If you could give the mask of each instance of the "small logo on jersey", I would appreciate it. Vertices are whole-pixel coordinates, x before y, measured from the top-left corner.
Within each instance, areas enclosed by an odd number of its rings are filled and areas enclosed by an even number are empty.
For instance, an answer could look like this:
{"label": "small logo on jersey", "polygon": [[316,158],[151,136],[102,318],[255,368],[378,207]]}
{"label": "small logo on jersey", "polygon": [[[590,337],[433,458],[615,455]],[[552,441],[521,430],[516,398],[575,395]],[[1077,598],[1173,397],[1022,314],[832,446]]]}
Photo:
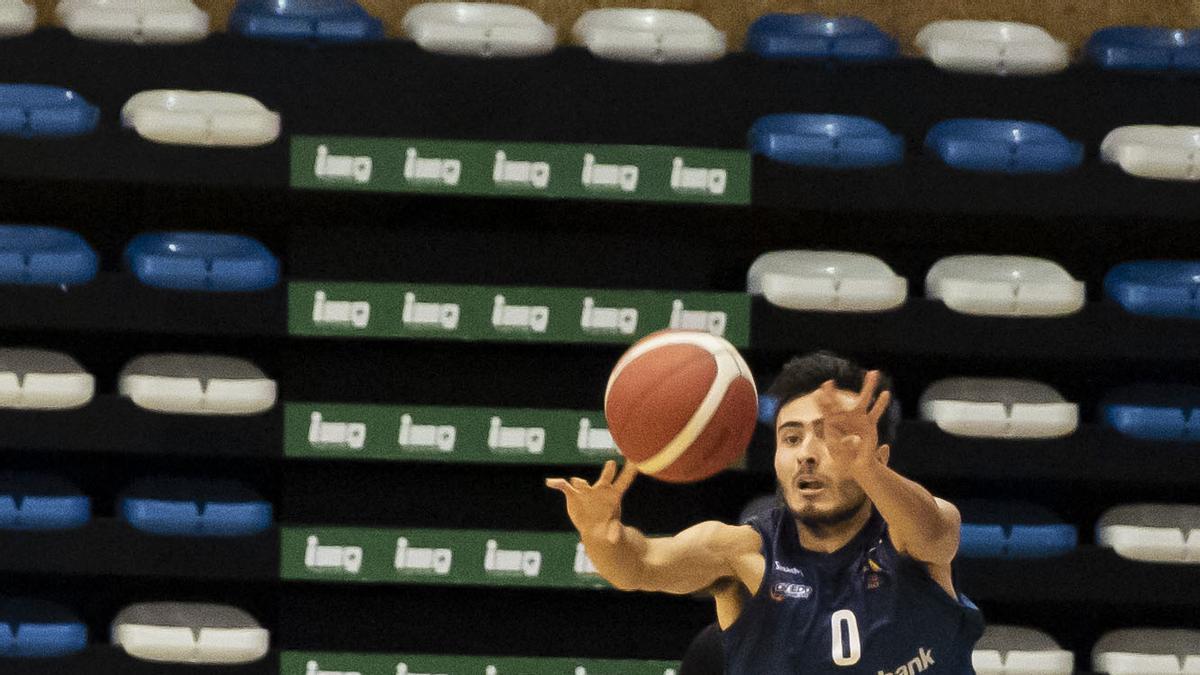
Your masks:
{"label": "small logo on jersey", "polygon": [[803,577],[804,575],[803,571],[799,568],[789,567],[782,565],[777,561],[774,561],[774,569],[778,571],[796,575]]}
{"label": "small logo on jersey", "polygon": [[881,577],[877,574],[872,573],[867,576],[866,585],[867,590],[873,590],[878,589],[881,585]]}
{"label": "small logo on jersey", "polygon": [[892,671],[878,671],[878,675],[912,675],[923,672],[928,668],[935,663],[931,649],[920,648],[916,657],[910,660],[905,664]]}
{"label": "small logo on jersey", "polygon": [[773,600],[780,602],[787,598],[802,599],[806,599],[810,598],[813,592],[813,587],[804,584],[800,584],[783,582],[778,582],[773,585],[770,595]]}

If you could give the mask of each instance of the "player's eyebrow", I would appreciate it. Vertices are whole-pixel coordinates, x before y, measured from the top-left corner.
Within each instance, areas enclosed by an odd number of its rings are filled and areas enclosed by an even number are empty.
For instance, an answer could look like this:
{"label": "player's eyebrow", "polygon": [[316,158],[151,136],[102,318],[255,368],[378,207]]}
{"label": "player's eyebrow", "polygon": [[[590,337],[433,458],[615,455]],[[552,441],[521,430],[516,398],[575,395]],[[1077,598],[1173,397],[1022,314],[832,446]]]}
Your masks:
{"label": "player's eyebrow", "polygon": [[805,423],[797,421],[791,421],[783,423],[779,427],[776,433],[782,432],[788,429],[795,429],[802,430],[806,427]]}

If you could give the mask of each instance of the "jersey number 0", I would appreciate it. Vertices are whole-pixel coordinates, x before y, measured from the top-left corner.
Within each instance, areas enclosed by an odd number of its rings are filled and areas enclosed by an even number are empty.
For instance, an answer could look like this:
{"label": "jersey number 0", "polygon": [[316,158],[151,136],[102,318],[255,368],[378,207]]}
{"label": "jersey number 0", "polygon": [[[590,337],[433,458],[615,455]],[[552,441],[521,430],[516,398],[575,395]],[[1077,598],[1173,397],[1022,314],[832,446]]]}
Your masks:
{"label": "jersey number 0", "polygon": [[[845,609],[833,613],[831,617],[832,641],[832,653],[833,663],[838,666],[851,666],[857,664],[861,657],[861,645],[856,616],[851,610]],[[842,632],[846,634],[845,639]]]}

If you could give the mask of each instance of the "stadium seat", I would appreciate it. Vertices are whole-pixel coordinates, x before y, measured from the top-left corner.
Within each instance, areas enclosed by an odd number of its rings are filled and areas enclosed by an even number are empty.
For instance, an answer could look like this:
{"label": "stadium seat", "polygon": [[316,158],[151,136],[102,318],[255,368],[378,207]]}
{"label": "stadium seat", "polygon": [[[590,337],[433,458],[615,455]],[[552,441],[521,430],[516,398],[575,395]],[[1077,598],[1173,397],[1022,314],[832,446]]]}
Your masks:
{"label": "stadium seat", "polygon": [[1131,125],[1117,128],[1108,133],[1101,143],[1101,157],[1105,162],[1117,164],[1125,173],[1138,177],[1161,180],[1188,181],[1200,181],[1200,126]]}
{"label": "stadium seat", "polygon": [[752,23],[746,36],[746,49],[766,58],[777,59],[808,59],[853,62],[879,61],[897,58],[899,51],[898,42],[867,19],[853,16],[826,16],[818,14],[796,14],[772,13],[761,16]]}
{"label": "stadium seat", "polygon": [[1059,131],[1047,125],[1025,121],[985,119],[952,119],[940,122],[930,129],[925,139],[925,148],[953,168],[976,171],[1010,173],[1056,173],[1070,170],[1079,166],[1083,157],[1083,144],[1068,139]]}
{"label": "stadium seat", "polygon": [[383,23],[352,0],[239,0],[229,18],[229,27],[231,32],[253,39],[299,42],[335,43],[354,43],[384,39]]}
{"label": "stadium seat", "polygon": [[1064,70],[1070,61],[1067,44],[1055,39],[1041,27],[1021,23],[993,21],[949,20],[932,22],[921,29],[915,39],[916,45],[938,68],[956,72],[1003,75],[1035,75],[1052,73]]}
{"label": "stadium seat", "polygon": [[960,556],[972,558],[1041,558],[1065,555],[1077,547],[1078,533],[1075,527],[1065,523],[1047,509],[1038,505],[1020,502],[1003,502],[979,500],[964,500],[958,504],[962,517]]}
{"label": "stadium seat", "polygon": [[1163,71],[1167,70],[1190,71],[1200,69],[1200,31],[1148,26],[1116,26],[1097,30],[1090,38],[1085,49],[1091,60],[1104,69]]}
{"label": "stadium seat", "polygon": [[0,38],[12,37],[26,34],[33,31],[37,20],[37,14],[35,8],[22,0],[0,0]]}
{"label": "stadium seat", "polygon": [[25,138],[78,136],[88,134],[95,130],[100,116],[99,109],[85,100],[75,92],[61,87],[29,84],[0,84],[0,136],[13,136]]}
{"label": "stadium seat", "polygon": [[1148,440],[1175,441],[1200,441],[1200,387],[1181,385],[1135,385],[1114,390],[1108,393],[1100,405],[1100,417],[1106,425],[1127,436]]}
{"label": "stadium seat", "polygon": [[903,305],[907,297],[907,280],[896,275],[888,265],[876,257],[865,254],[831,251],[792,250],[766,253],[755,259],[748,272],[747,291],[754,295],[762,295],[773,305],[792,310],[846,312],[870,312],[891,310]]}
{"label": "stadium seat", "polygon": [[208,34],[210,17],[190,0],[60,0],[55,11],[61,23],[74,35],[81,38],[135,43],[168,44],[202,41]]}
{"label": "stadium seat", "polygon": [[23,598],[0,599],[0,658],[35,659],[63,657],[83,650],[87,646],[88,634],[86,625],[64,607],[46,601]]}
{"label": "stadium seat", "polygon": [[534,11],[516,5],[476,2],[429,2],[416,5],[407,11],[402,22],[405,35],[426,51],[455,55],[483,57],[526,57],[547,54],[556,46],[556,28],[544,22]]}
{"label": "stadium seat", "polygon": [[277,396],[277,384],[251,363],[243,359],[209,355],[155,354],[140,356],[130,361],[121,371],[119,388],[121,395],[128,397],[138,406],[155,412],[208,415],[249,415],[264,412],[274,406]]}
{"label": "stadium seat", "polygon": [[88,404],[93,398],[95,386],[94,377],[68,355],[48,350],[0,348],[0,408],[44,410],[60,410],[77,408]]}
{"label": "stadium seat", "polygon": [[256,291],[270,288],[278,284],[280,273],[278,259],[262,244],[251,238],[237,235],[195,232],[166,232],[138,235],[126,248],[124,256],[126,265],[145,285],[181,290],[228,291]]}
{"label": "stadium seat", "polygon": [[122,126],[133,130],[147,140],[158,143],[181,145],[238,147],[252,147],[272,143],[279,137],[281,125],[280,113],[269,110],[258,100],[241,94],[208,91],[148,90],[136,94],[125,103],[121,111]]}
{"label": "stadium seat", "polygon": [[867,118],[844,115],[782,113],[764,116],[756,120],[749,133],[749,144],[751,152],[776,161],[797,166],[843,169],[877,167],[901,163],[904,155],[904,138],[892,133],[880,123]]}
{"label": "stadium seat", "polygon": [[125,608],[114,619],[111,629],[113,643],[135,658],[156,662],[202,664],[242,664],[254,662],[265,656],[269,650],[270,634],[251,615],[234,607],[223,605],[173,602],[138,603]]}
{"label": "stadium seat", "polygon": [[1114,507],[1103,514],[1097,525],[1097,543],[1112,548],[1122,557],[1149,562],[1200,564],[1200,506],[1175,504],[1135,504]]}
{"label": "stadium seat", "polygon": [[685,63],[711,61],[723,57],[727,51],[726,36],[700,15],[689,12],[676,10],[610,8],[589,10],[582,15],[573,26],[574,40],[598,57],[616,60],[661,63]]}
{"label": "stadium seat", "polygon": [[920,399],[921,418],[937,423],[940,429],[954,435],[978,437],[1021,438],[1054,438],[1069,435],[1077,429],[1079,417],[1078,406],[1065,400],[1053,387],[1036,381],[998,378],[951,378],[938,381],[928,387]]}
{"label": "stadium seat", "polygon": [[926,277],[926,293],[928,297],[942,300],[950,309],[967,314],[998,316],[1065,316],[1079,311],[1085,303],[1085,284],[1074,278],[1058,264],[1045,259],[1017,256],[959,255],[943,258],[933,265]]}
{"label": "stadium seat", "polygon": [[0,476],[0,530],[51,530],[74,529],[83,526],[91,520],[91,500],[66,480],[53,476],[21,472],[2,472]]}
{"label": "stadium seat", "polygon": [[1200,672],[1200,631],[1193,630],[1151,629],[1124,629],[1106,633],[1094,646],[1092,654],[1094,670],[1112,675],[1189,675]]}
{"label": "stadium seat", "polygon": [[1104,280],[1105,293],[1130,313],[1151,316],[1185,318],[1200,318],[1200,261],[1173,261],[1161,260],[1127,262],[1116,266],[1109,271]]}
{"label": "stadium seat", "polygon": [[13,284],[35,284],[63,286],[85,284],[94,279],[98,269],[98,256],[88,243],[76,233],[53,227],[22,225],[0,225],[0,283]]}
{"label": "stadium seat", "polygon": [[1032,628],[1004,625],[989,625],[975,647],[972,660],[976,675],[1071,675],[1074,671],[1074,653],[1063,649],[1050,635]]}
{"label": "stadium seat", "polygon": [[271,527],[273,520],[273,506],[243,485],[226,481],[167,478],[154,478],[136,481],[120,496],[120,510],[123,518],[133,527],[151,534],[208,537],[251,536]]}

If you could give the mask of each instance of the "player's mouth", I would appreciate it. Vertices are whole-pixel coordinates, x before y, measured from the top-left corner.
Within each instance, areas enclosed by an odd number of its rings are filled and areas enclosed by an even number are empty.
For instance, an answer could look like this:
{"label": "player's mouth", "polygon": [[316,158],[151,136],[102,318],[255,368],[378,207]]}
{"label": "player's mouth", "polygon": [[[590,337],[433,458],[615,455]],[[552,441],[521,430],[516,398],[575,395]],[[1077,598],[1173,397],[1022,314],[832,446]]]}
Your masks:
{"label": "player's mouth", "polygon": [[809,477],[801,477],[796,480],[795,484],[799,493],[804,496],[814,496],[820,493],[824,488],[823,482],[817,479]]}

